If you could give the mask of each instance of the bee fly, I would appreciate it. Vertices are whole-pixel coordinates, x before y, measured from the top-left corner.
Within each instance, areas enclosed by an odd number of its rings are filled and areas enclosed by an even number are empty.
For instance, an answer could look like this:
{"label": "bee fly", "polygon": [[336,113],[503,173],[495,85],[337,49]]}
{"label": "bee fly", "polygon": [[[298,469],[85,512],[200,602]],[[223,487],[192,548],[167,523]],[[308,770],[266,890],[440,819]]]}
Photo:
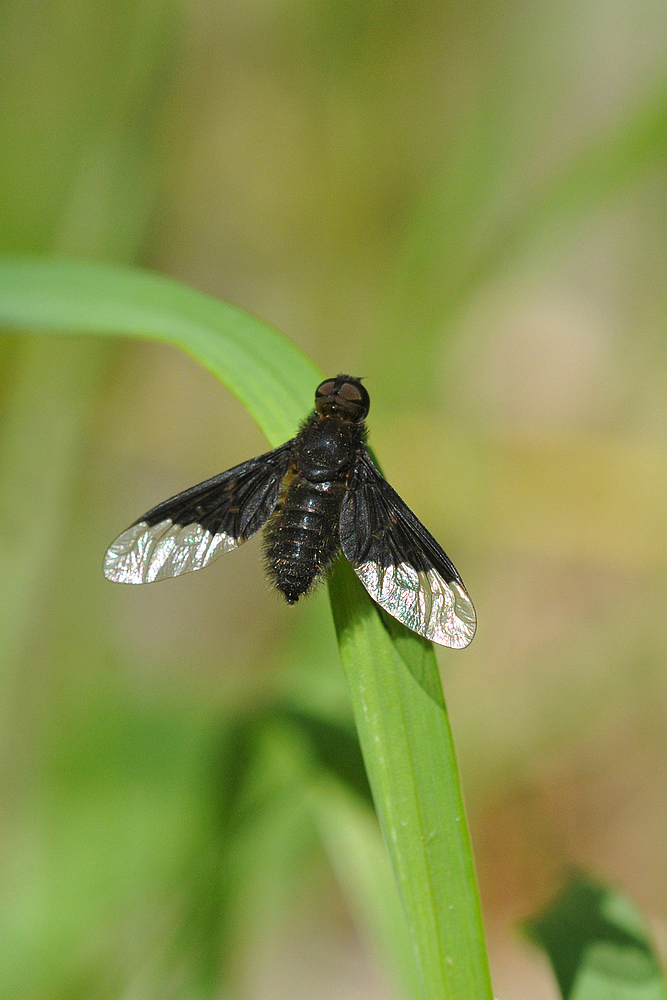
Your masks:
{"label": "bee fly", "polygon": [[112,582],[135,584],[150,583],[201,569],[250,538],[265,524],[264,549],[267,575],[292,605],[329,571],[341,549],[369,594],[385,611],[422,636],[449,647],[463,648],[472,640],[476,625],[475,611],[458,572],[442,548],[376,469],[366,447],[369,395],[358,378],[340,374],[321,383],[315,392],[315,408],[294,438],[274,450],[236,466],[157,505],[120,535],[105,553],[104,574]]}

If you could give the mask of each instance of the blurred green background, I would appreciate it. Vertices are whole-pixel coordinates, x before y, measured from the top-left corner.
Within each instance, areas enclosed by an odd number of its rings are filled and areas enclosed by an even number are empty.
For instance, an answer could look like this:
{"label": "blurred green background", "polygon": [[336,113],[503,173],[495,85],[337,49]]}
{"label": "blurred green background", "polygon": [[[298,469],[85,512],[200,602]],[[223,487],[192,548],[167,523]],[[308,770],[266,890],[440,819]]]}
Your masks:
{"label": "blurred green background", "polygon": [[[652,0],[436,3],[401,0],[133,0],[15,0],[0,7],[0,249],[146,264],[258,313],[295,339],[326,372],[364,375],[372,398],[371,441],[389,479],[448,549],[475,600],[481,625],[470,651],[439,653],[472,826],[497,998],[556,997],[545,960],[516,938],[515,924],[544,903],[567,863],[582,864],[620,883],[646,911],[663,953],[667,945],[667,679],[667,354],[667,7]],[[154,345],[27,337],[6,333],[0,345],[0,637],[1,671],[0,995],[31,1000],[122,998],[397,998],[399,994],[369,947],[311,829],[285,815],[282,841],[258,823],[230,849],[228,797],[242,756],[252,756],[259,784],[280,767],[285,723],[272,716],[276,704],[347,734],[351,721],[324,589],[294,609],[281,604],[264,582],[257,539],[204,572],[153,588],[115,588],[101,577],[102,554],[115,535],[155,502],[265,449],[265,441],[238,404],[206,372],[174,350]],[[246,873],[230,888],[229,871]]]}

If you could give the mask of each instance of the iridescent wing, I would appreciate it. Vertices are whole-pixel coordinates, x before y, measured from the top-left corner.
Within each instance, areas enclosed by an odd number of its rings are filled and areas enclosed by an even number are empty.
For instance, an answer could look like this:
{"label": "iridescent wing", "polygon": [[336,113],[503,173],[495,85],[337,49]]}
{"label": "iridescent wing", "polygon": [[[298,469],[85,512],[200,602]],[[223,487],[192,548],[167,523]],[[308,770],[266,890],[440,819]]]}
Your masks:
{"label": "iridescent wing", "polygon": [[357,460],[350,488],[344,498],[340,521],[340,538],[343,551],[368,593],[382,608],[409,628],[434,642],[454,648],[463,648],[471,642],[476,628],[475,610],[454,565],[435,539],[376,469],[368,453],[364,451]]}
{"label": "iridescent wing", "polygon": [[279,498],[282,482],[290,462],[292,441],[279,448],[238,465],[167,500],[153,508],[117,537],[105,554],[104,573],[107,579],[120,583],[136,584],[149,583],[177,576],[203,568],[225,553],[239,546],[257,532],[271,515]]}

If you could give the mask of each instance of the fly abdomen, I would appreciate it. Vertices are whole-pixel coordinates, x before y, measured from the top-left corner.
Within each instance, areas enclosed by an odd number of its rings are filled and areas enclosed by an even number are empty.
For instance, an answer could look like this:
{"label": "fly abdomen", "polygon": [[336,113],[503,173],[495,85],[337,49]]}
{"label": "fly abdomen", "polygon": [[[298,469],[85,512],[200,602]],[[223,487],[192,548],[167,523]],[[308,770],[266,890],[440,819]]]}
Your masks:
{"label": "fly abdomen", "polygon": [[298,477],[286,484],[277,506],[267,525],[264,536],[264,550],[268,575],[291,605],[309,591],[319,576],[327,571],[340,551],[339,532],[339,518],[346,485],[337,482],[315,483]]}

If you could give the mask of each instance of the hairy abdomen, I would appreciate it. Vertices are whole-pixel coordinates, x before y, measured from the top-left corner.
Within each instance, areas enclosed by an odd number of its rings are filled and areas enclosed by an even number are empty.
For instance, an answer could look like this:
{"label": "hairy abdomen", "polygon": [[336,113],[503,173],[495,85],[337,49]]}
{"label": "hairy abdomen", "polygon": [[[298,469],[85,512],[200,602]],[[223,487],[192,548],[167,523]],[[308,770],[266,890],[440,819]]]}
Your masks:
{"label": "hairy abdomen", "polygon": [[345,488],[343,483],[311,483],[298,475],[284,486],[282,495],[264,533],[264,550],[268,575],[285,597],[289,605],[294,603],[313,586],[319,576],[328,570],[340,550],[339,535],[339,519]]}

